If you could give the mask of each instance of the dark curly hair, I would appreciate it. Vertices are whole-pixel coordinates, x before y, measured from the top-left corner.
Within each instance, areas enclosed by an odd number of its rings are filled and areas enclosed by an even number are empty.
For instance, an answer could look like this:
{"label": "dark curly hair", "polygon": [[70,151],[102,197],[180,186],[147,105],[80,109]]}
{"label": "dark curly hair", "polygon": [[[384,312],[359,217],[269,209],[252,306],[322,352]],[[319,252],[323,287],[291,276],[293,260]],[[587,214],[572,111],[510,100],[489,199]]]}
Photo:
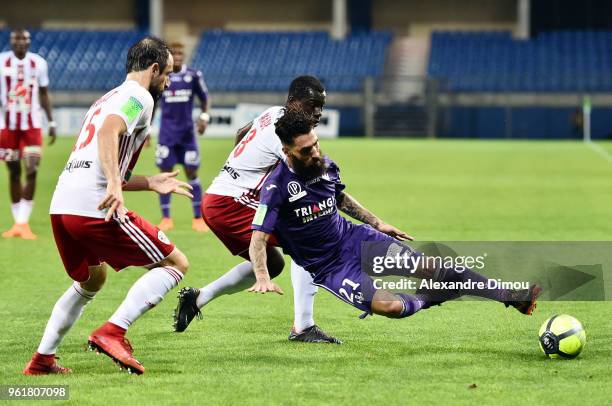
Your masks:
{"label": "dark curly hair", "polygon": [[308,114],[303,109],[285,107],[283,110],[283,114],[275,123],[275,131],[283,145],[293,145],[295,137],[302,135],[308,134],[315,125],[315,121],[312,115]]}

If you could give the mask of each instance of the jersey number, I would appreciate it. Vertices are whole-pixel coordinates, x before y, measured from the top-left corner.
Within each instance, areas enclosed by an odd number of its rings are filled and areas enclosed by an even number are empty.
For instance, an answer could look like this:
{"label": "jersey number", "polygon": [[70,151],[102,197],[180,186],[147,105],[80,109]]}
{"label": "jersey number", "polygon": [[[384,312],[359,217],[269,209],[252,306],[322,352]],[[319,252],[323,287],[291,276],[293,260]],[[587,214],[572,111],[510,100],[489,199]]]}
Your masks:
{"label": "jersey number", "polygon": [[351,289],[351,293],[348,293],[346,289],[342,288],[339,289],[339,293],[347,299],[350,303],[354,303],[354,293],[353,293],[360,285],[361,284],[357,283],[354,282],[349,279],[344,279],[342,283],[342,287],[343,286],[349,285]]}
{"label": "jersey number", "polygon": [[237,158],[244,150],[247,144],[255,137],[257,132],[256,128],[252,128],[245,136],[234,150],[234,158]]}
{"label": "jersey number", "polygon": [[84,148],[90,144],[95,134],[96,129],[92,122],[93,118],[101,112],[101,108],[98,108],[89,118],[87,125],[84,124],[79,133],[80,135],[83,131],[83,130],[87,131],[87,138],[79,145],[75,144],[73,150],[79,150]]}

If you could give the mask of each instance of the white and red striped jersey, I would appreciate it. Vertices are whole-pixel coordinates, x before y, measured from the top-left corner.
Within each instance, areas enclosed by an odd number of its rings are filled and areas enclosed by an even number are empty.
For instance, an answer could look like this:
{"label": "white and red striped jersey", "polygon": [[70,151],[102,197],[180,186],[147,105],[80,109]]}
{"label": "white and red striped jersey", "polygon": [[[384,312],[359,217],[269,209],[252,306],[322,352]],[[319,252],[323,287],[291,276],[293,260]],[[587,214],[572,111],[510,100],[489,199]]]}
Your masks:
{"label": "white and red striped jersey", "polygon": [[27,52],[23,59],[18,59],[12,51],[0,52],[0,128],[8,128],[12,130],[27,130],[31,128],[42,128],[41,110],[39,94],[39,88],[49,86],[47,62],[38,54]]}
{"label": "white and red striped jersey", "polygon": [[224,166],[205,193],[234,197],[236,201],[256,209],[258,205],[260,189],[272,170],[280,161],[285,159],[280,138],[276,135],[274,124],[283,113],[283,106],[273,106],[266,110],[254,120],[251,128],[229,155]]}
{"label": "white and red striped jersey", "polygon": [[115,115],[124,120],[127,130],[119,136],[118,161],[121,179],[127,182],[135,165],[150,128],[154,102],[150,92],[136,82],[129,80],[109,92],[92,105],[86,115],[75,145],[67,163],[59,178],[51,203],[50,214],[70,214],[98,218],[104,218],[107,212],[96,209],[106,194],[107,180],[100,162],[98,150],[98,131],[108,116]]}

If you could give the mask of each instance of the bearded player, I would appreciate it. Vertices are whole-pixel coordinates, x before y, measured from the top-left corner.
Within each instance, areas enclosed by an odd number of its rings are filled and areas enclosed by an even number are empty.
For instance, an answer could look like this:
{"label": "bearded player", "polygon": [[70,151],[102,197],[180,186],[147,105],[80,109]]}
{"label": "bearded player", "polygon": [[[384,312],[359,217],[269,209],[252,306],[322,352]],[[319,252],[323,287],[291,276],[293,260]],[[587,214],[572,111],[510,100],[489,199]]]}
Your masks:
{"label": "bearded player", "polygon": [[[404,232],[385,223],[349,195],[340,180],[338,165],[322,154],[311,116],[300,109],[287,109],[275,124],[277,134],[281,140],[287,159],[279,164],[263,184],[259,205],[252,227],[253,231],[249,251],[257,281],[248,291],[261,293],[282,291],[271,279],[267,264],[267,244],[273,236],[288,255],[313,276],[314,283],[327,289],[340,299],[368,314],[377,314],[392,318],[405,318],[442,301],[466,295],[473,295],[498,301],[513,307],[525,314],[531,314],[541,289],[535,284],[527,290],[490,289],[487,278],[469,269],[447,267],[436,269],[422,266],[414,270],[413,276],[444,282],[482,282],[482,288],[449,291],[445,298],[435,291],[422,289],[415,294],[395,293],[376,288],[374,281],[362,268],[365,242],[378,243],[380,252],[393,257],[397,255],[421,256],[401,241],[413,239]],[[339,210],[364,223],[356,225],[339,215]],[[406,276],[405,272],[396,274]]]}
{"label": "bearded player", "polygon": [[[49,144],[53,144],[56,136],[55,132],[56,124],[53,120],[48,88],[49,84],[47,62],[39,55],[28,51],[30,44],[30,34],[27,30],[17,29],[11,32],[10,37],[11,51],[0,53],[0,160],[6,160],[9,177],[11,206],[14,222],[13,227],[1,235],[6,238],[15,237],[31,240],[37,238],[28,225],[32,211],[38,167],[40,163],[42,148],[42,120],[40,111],[41,107],[45,112],[48,122],[50,140]],[[25,172],[25,184],[22,183],[22,159]]]}
{"label": "bearded player", "polygon": [[[274,123],[282,114],[283,106],[275,106],[266,110],[251,123],[239,130],[234,148],[221,171],[207,190],[203,200],[202,211],[204,220],[232,254],[240,256],[245,260],[216,280],[200,289],[186,287],[180,291],[179,300],[174,319],[174,330],[181,333],[206,304],[217,297],[242,291],[254,283],[253,270],[248,251],[251,234],[251,225],[258,203],[262,185],[273,169],[285,158],[280,141],[274,131]],[[294,290],[294,323],[289,335],[291,341],[341,343],[338,339],[328,335],[315,324],[313,317],[314,296],[317,290],[309,274],[292,262],[291,277]],[[290,85],[286,106],[298,107],[312,114],[316,123],[320,120],[326,96],[325,89],[319,80],[311,76],[301,76],[294,79]],[[273,275],[279,274],[285,265],[282,254],[275,246],[273,238],[267,249],[268,268]]]}
{"label": "bearded player", "polygon": [[50,209],[53,234],[66,271],[74,282],[55,304],[38,349],[23,371],[26,375],[71,373],[71,370],[57,364],[55,354],[64,336],[78,319],[87,305],[103,287],[106,277],[105,262],[118,271],[129,266],[145,266],[150,270],[134,283],[123,302],[109,320],[89,335],[89,347],[107,355],[128,372],[142,374],[146,369],[132,354],[132,347],[125,337],[128,328],[143,314],[161,302],[164,296],[180,282],[188,267],[188,261],[184,254],[170,242],[162,232],[142,218],[124,207],[123,190],[151,190],[161,193],[176,193],[191,197],[189,185],[174,179],[178,172],[158,174],[150,177],[130,176],[150,127],[154,101],[169,84],[169,75],[172,69],[172,57],[165,43],[155,37],[145,37],[129,49],[127,57],[125,82],[105,95],[93,104],[88,112],[74,148],[57,184]]}
{"label": "bearded player", "polygon": [[[161,119],[160,124],[159,139],[156,151],[156,164],[162,172],[172,172],[175,165],[179,164],[183,165],[188,182],[193,188],[193,197],[192,202],[193,212],[192,229],[198,232],[207,232],[208,228],[202,218],[201,209],[201,202],[202,194],[200,181],[197,174],[200,163],[200,155],[192,118],[193,103],[195,96],[199,99],[202,111],[196,122],[197,131],[200,136],[204,133],[210,120],[208,112],[210,101],[208,91],[202,73],[183,64],[184,58],[184,46],[180,43],[173,43],[170,48],[174,59],[173,70],[170,76],[170,87],[164,91],[160,100]],[[162,194],[159,199],[162,212],[162,219],[158,226],[163,231],[171,230],[174,226],[170,212],[171,194]]]}

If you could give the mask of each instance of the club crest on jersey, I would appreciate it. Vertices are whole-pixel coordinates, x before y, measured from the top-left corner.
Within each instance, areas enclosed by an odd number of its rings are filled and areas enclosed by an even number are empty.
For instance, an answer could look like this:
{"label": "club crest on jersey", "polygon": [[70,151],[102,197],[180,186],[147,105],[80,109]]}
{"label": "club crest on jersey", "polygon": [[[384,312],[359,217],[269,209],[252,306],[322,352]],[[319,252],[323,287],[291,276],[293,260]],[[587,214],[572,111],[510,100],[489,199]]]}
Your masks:
{"label": "club crest on jersey", "polygon": [[307,192],[303,190],[302,191],[302,187],[299,182],[293,181],[292,181],[288,183],[287,187],[288,191],[291,196],[288,198],[289,202],[293,202],[305,196],[306,196]]}
{"label": "club crest on jersey", "polygon": [[186,83],[190,83],[193,79],[191,75],[185,75],[183,79]]}
{"label": "club crest on jersey", "polygon": [[170,245],[170,241],[163,231],[159,230],[158,231],[158,236],[157,234],[158,240],[167,245]]}

